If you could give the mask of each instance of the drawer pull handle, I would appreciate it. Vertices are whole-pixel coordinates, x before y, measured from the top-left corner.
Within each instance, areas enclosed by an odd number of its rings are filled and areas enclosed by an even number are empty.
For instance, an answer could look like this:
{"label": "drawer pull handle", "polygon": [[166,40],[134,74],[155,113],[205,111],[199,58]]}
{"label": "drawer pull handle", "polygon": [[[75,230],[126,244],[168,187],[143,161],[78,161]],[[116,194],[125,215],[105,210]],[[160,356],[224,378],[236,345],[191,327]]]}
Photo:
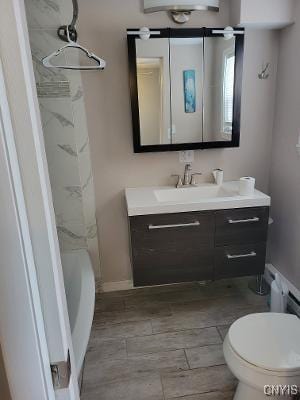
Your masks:
{"label": "drawer pull handle", "polygon": [[252,252],[247,254],[233,255],[227,254],[227,258],[230,259],[238,259],[243,258],[256,257],[257,255],[257,253],[253,251]]}
{"label": "drawer pull handle", "polygon": [[239,220],[234,220],[230,219],[228,220],[229,224],[233,224],[250,223],[259,222],[260,220],[260,218],[258,217],[254,217],[254,218]]}
{"label": "drawer pull handle", "polygon": [[196,222],[183,224],[179,224],[165,225],[154,225],[150,224],[148,228],[149,228],[149,230],[161,229],[172,228],[189,227],[199,226],[201,222],[197,221]]}

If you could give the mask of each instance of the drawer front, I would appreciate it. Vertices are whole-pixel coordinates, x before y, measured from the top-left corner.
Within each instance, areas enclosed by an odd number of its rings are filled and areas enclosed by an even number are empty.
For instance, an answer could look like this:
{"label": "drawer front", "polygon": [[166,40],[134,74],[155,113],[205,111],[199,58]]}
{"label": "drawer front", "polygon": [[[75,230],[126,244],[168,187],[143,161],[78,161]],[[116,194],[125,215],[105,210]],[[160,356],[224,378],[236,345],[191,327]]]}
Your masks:
{"label": "drawer front", "polygon": [[269,207],[261,207],[257,208],[239,209],[216,211],[216,246],[253,243],[266,242],[267,238],[269,211]]}
{"label": "drawer front", "polygon": [[222,247],[215,249],[215,265],[214,278],[217,279],[235,277],[248,276],[262,274],[264,273],[266,253],[266,243],[259,243],[261,244],[239,245]]}
{"label": "drawer front", "polygon": [[214,242],[214,213],[209,213],[194,212],[196,213],[163,214],[161,215],[153,215],[133,217],[130,218],[130,224],[132,244],[133,249],[149,249],[162,250],[174,247],[179,252],[183,252],[188,247],[209,246],[213,246]]}
{"label": "drawer front", "polygon": [[151,249],[134,249],[132,253],[133,257],[133,270],[134,286],[140,286],[152,285],[209,280],[213,280],[213,273],[214,253],[213,248],[201,247],[196,248],[189,246],[184,252],[180,252],[176,247],[170,247],[163,250]]}

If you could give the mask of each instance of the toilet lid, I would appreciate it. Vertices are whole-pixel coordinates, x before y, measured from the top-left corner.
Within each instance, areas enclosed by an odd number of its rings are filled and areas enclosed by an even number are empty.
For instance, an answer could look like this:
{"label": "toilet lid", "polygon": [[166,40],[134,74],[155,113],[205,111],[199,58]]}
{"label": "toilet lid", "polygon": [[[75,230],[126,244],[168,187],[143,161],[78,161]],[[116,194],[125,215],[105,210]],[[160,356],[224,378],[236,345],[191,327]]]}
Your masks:
{"label": "toilet lid", "polygon": [[230,327],[228,334],[228,338],[231,345],[235,352],[242,358],[248,362],[256,366],[267,370],[284,372],[287,371],[295,371],[300,370],[300,320],[294,315],[271,313],[263,313],[249,315],[238,320]]}

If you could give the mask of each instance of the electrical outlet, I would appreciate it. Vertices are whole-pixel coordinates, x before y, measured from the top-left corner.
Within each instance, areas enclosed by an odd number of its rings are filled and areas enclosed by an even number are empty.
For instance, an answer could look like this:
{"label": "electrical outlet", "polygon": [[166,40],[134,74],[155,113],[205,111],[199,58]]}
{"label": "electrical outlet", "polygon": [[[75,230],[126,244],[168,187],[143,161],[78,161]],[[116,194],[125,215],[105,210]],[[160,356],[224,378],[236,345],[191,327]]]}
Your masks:
{"label": "electrical outlet", "polygon": [[194,162],[194,151],[192,150],[187,150],[185,151],[180,151],[179,154],[179,159],[180,163],[190,163]]}

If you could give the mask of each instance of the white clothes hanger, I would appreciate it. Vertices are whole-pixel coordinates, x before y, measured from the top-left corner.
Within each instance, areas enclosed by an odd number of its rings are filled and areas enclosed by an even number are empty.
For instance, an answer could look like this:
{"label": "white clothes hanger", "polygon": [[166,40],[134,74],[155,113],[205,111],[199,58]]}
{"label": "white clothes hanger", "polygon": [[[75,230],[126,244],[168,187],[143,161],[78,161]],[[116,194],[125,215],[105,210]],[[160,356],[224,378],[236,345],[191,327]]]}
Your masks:
{"label": "white clothes hanger", "polygon": [[[87,49],[75,42],[70,39],[69,27],[66,28],[67,33],[68,43],[56,51],[45,57],[42,60],[43,65],[48,68],[54,68],[74,70],[102,70],[106,67],[106,62]],[[55,58],[64,52],[67,48],[72,48],[77,49],[84,52],[89,58],[95,61],[98,65],[55,65],[51,63],[51,59]]]}
{"label": "white clothes hanger", "polygon": [[[67,42],[67,44],[42,59],[43,65],[48,68],[55,68],[71,70],[103,70],[106,66],[106,62],[84,47],[80,45],[76,42],[77,38],[77,33],[75,27],[78,17],[78,5],[77,0],[73,0],[73,18],[71,24],[68,26],[63,26],[58,29],[58,36],[63,40]],[[67,48],[73,48],[78,50],[84,52],[89,59],[95,61],[96,65],[57,65],[52,64],[51,61],[54,58],[62,54]]]}

